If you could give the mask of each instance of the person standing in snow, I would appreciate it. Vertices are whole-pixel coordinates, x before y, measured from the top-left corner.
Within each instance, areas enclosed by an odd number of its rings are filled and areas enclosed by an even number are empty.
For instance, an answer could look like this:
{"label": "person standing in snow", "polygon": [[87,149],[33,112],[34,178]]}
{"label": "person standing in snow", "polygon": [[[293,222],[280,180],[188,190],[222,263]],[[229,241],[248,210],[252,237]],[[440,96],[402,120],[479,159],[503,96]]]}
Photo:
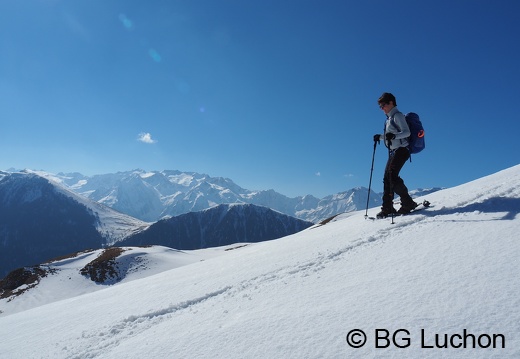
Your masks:
{"label": "person standing in snow", "polygon": [[[393,94],[385,92],[378,100],[379,107],[383,110],[387,117],[385,124],[384,134],[378,134],[374,135],[374,141],[384,141],[385,145],[389,151],[389,157],[385,169],[383,181],[384,185],[384,190],[381,211],[377,214],[377,218],[385,218],[394,213],[401,214],[406,214],[416,208],[418,204],[413,201],[403,180],[399,175],[400,171],[406,162],[410,157],[410,153],[407,147],[409,143],[407,139],[410,135],[410,131],[404,116],[398,109],[396,103],[396,99]],[[401,206],[397,212],[393,206],[394,193],[399,194],[401,201]]]}

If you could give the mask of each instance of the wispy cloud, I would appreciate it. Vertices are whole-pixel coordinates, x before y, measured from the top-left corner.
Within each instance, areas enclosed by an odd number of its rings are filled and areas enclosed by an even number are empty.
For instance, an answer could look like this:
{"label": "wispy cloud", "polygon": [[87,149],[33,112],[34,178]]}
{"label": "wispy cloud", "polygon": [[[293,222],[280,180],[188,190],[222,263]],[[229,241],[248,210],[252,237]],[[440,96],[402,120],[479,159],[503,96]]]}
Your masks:
{"label": "wispy cloud", "polygon": [[316,172],[315,175],[319,177],[321,176],[321,172]]}
{"label": "wispy cloud", "polygon": [[153,139],[151,134],[149,133],[143,133],[145,132],[138,134],[138,141],[148,144],[153,144],[157,142],[157,141]]}

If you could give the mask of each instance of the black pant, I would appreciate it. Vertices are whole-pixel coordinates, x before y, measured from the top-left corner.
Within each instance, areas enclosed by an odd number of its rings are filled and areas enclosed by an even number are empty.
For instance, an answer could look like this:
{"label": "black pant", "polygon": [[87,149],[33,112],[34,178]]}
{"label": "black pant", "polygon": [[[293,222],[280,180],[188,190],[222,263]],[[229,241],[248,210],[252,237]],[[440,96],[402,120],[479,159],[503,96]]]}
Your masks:
{"label": "black pant", "polygon": [[383,209],[390,210],[393,208],[394,193],[397,193],[401,199],[401,204],[405,207],[410,207],[414,203],[408,192],[408,190],[399,174],[400,171],[410,156],[409,150],[403,146],[393,151],[390,152],[387,164],[386,164],[383,182],[384,182],[383,206]]}

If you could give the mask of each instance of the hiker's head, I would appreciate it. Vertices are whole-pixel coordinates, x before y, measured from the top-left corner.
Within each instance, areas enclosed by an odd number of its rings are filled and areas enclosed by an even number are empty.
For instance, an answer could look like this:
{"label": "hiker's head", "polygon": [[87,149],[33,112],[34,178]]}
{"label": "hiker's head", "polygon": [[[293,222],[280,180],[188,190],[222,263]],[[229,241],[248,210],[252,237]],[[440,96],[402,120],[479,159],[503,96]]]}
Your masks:
{"label": "hiker's head", "polygon": [[[385,110],[385,113],[389,111],[389,110],[397,105],[395,96],[392,94],[386,92],[382,94],[378,100],[378,104],[381,109]],[[390,107],[386,106],[390,104]]]}

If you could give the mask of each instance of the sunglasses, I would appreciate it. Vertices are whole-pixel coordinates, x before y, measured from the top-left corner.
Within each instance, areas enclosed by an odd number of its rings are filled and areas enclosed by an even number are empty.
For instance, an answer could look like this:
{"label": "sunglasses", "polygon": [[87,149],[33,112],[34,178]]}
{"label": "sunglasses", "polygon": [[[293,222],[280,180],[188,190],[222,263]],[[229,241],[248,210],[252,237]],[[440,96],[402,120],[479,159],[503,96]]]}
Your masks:
{"label": "sunglasses", "polygon": [[380,109],[382,109],[387,105],[389,104],[387,103],[383,104],[381,104],[379,105]]}

